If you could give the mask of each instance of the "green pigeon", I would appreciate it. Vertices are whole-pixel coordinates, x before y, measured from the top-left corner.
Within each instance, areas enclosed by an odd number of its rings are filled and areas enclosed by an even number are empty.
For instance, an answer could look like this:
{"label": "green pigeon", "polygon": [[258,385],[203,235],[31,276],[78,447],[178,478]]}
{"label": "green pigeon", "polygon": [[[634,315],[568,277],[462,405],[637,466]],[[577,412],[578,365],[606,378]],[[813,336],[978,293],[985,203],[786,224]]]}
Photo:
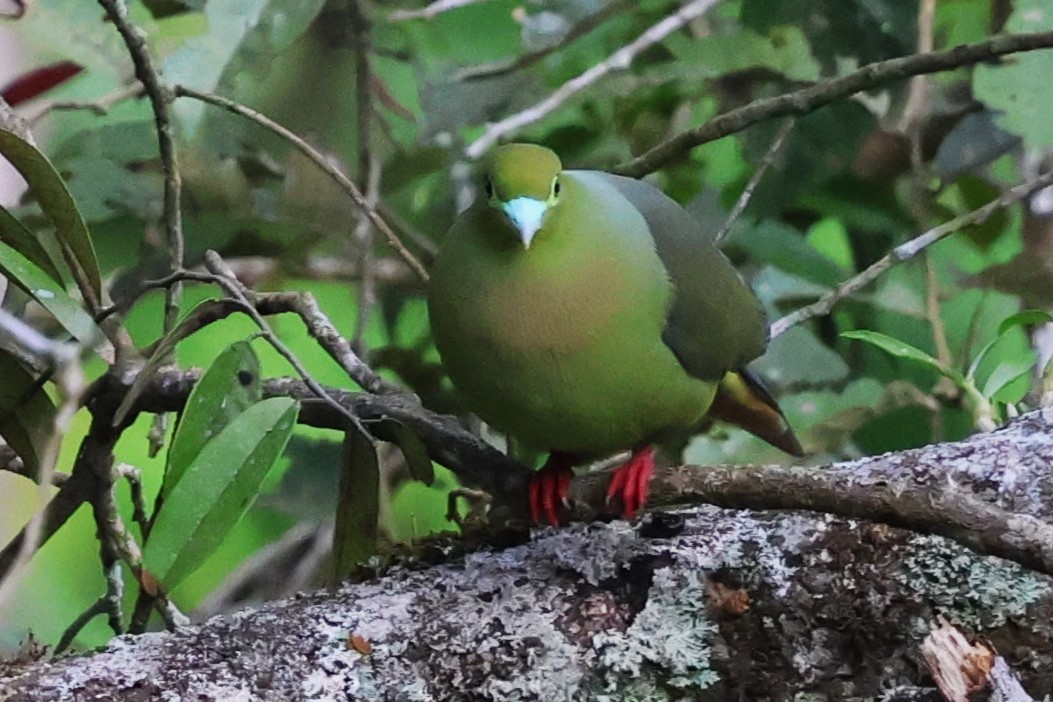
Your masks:
{"label": "green pigeon", "polygon": [[457,218],[434,261],[428,289],[429,316],[435,343],[451,380],[473,412],[495,428],[551,456],[531,482],[529,500],[532,519],[557,524],[575,466],[628,449],[631,459],[615,471],[608,489],[609,499],[620,499],[628,519],[644,504],[654,464],[653,443],[688,432],[707,415],[738,424],[788,453],[802,455],[801,447],[775,401],[745,366],[764,352],[768,330],[759,301],[696,220],[668,196],[646,182],[590,170],[564,170],[556,153],[531,143],[497,147],[490,160],[483,196]]}

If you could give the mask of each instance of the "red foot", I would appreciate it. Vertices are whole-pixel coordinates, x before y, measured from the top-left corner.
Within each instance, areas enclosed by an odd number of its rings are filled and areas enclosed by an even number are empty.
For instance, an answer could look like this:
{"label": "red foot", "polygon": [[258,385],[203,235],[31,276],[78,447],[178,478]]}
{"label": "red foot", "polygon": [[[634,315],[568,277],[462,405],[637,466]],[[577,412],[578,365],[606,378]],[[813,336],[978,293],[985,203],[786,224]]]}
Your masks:
{"label": "red foot", "polygon": [[530,483],[529,496],[529,504],[532,523],[542,524],[545,518],[553,526],[559,525],[561,511],[567,504],[567,496],[573,473],[570,460],[565,455],[553,453],[542,468],[534,475]]}
{"label": "red foot", "polygon": [[623,514],[626,519],[632,519],[639,508],[643,506],[646,501],[648,490],[648,484],[654,469],[654,448],[647,446],[633,451],[632,455],[628,462],[616,469],[608,486],[607,495],[608,502],[616,497],[620,498],[623,506]]}

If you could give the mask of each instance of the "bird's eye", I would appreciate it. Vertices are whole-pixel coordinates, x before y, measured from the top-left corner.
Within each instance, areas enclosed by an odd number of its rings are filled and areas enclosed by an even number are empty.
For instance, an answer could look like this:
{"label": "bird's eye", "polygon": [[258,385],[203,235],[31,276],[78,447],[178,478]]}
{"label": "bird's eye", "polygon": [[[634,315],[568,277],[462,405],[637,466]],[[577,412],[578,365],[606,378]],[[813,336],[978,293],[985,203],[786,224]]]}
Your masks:
{"label": "bird's eye", "polygon": [[488,180],[485,181],[484,188],[485,193],[488,198],[492,198],[494,195],[494,189],[492,181]]}
{"label": "bird's eye", "polygon": [[561,189],[561,185],[558,179],[554,181],[553,192],[554,196],[559,196]]}

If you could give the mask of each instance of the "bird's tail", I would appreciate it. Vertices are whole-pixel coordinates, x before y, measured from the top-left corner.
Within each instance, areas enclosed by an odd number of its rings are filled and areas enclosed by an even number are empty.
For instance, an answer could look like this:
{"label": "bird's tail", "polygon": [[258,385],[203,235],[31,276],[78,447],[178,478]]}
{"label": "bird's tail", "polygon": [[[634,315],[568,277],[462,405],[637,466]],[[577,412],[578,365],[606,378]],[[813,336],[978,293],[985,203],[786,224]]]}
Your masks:
{"label": "bird's tail", "polygon": [[755,374],[746,369],[726,373],[720,382],[713,402],[708,412],[708,416],[739,426],[785,452],[795,456],[804,456],[804,451],[777,403]]}

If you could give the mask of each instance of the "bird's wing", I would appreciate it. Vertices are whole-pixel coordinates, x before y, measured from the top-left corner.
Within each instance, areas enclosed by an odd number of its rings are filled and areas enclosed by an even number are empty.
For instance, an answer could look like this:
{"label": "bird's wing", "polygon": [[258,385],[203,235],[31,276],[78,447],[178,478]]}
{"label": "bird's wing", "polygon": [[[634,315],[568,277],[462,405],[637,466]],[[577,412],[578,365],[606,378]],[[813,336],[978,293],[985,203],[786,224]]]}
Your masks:
{"label": "bird's wing", "polygon": [[705,380],[719,380],[727,371],[741,368],[762,354],[767,342],[767,324],[759,300],[713,243],[712,236],[678,204],[652,185],[638,180],[606,174],[601,175],[616,188],[641,212],[650,230],[659,256],[667,270],[674,287],[674,300],[669,313],[663,339],[689,374]]}

